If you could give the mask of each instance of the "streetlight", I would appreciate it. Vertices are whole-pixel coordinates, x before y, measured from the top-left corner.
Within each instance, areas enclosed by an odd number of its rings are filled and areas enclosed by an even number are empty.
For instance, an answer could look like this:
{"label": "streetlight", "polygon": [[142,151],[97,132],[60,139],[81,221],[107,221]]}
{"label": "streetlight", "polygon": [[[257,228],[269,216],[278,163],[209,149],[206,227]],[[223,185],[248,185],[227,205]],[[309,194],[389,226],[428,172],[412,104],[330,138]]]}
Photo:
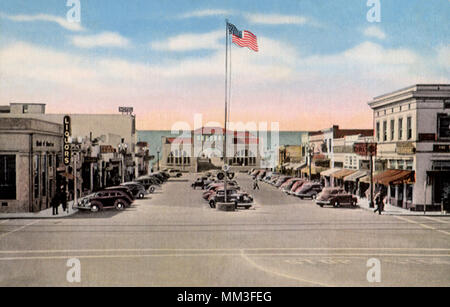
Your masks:
{"label": "streetlight", "polygon": [[310,144],[306,144],[308,145],[305,145],[305,149],[308,155],[309,173],[309,181],[311,181],[311,180],[312,174],[311,176],[312,168],[312,156],[314,152],[314,146],[311,146]]}
{"label": "streetlight", "polygon": [[157,147],[157,171],[161,170],[160,169],[159,163],[160,157],[160,155],[161,147]]}
{"label": "streetlight", "polygon": [[124,144],[124,140],[122,137],[121,142],[118,146],[119,152],[121,154],[122,158],[122,164],[121,181],[122,183],[125,182],[125,156],[127,152],[128,145],[125,142]]}

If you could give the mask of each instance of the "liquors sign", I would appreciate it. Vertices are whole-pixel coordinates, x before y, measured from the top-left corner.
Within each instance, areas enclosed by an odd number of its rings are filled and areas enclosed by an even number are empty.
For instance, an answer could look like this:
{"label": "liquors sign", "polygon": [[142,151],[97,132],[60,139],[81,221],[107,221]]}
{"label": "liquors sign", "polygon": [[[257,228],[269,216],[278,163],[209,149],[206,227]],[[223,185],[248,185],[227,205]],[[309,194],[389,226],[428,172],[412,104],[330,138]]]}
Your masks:
{"label": "liquors sign", "polygon": [[69,165],[71,160],[71,146],[70,142],[71,130],[71,120],[70,116],[65,116],[63,121],[64,133],[63,157],[64,165]]}

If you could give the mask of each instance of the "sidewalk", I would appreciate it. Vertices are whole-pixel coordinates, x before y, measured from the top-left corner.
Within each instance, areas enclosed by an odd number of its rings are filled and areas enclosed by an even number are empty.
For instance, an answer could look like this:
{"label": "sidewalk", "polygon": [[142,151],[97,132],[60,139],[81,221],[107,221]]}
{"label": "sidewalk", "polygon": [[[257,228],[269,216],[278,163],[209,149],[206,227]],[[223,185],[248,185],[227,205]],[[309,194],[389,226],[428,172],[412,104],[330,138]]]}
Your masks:
{"label": "sidewalk", "polygon": [[70,216],[78,212],[78,210],[72,208],[73,202],[74,201],[69,201],[68,204],[68,211],[64,212],[62,209],[62,206],[59,206],[58,211],[59,215],[52,215],[52,208],[50,208],[34,213],[0,213],[0,220],[9,219],[56,219],[65,218]]}
{"label": "sidewalk", "polygon": [[[412,211],[398,207],[390,205],[391,204],[385,204],[384,209],[384,210],[381,215],[387,215],[410,216],[449,216],[450,218],[450,213],[443,213],[439,211],[430,211],[425,213],[422,211]],[[376,207],[372,208],[369,207],[369,200],[365,198],[358,198],[358,204],[361,209],[367,210],[374,211]]]}

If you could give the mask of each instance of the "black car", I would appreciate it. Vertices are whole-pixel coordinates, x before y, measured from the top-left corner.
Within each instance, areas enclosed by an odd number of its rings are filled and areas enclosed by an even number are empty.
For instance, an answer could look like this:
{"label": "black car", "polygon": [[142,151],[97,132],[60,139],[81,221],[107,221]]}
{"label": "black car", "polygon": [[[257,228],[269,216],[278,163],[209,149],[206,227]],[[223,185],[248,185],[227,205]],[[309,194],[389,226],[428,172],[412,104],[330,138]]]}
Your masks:
{"label": "black car", "polygon": [[120,190],[127,194],[129,198],[131,198],[133,201],[135,198],[135,197],[130,188],[131,187],[123,186],[111,186],[113,187],[108,187],[103,190]]}
{"label": "black car", "polygon": [[105,189],[92,194],[86,197],[80,199],[78,203],[75,207],[81,210],[89,210],[93,212],[97,212],[107,208],[114,208],[119,211],[121,211],[128,207],[133,203],[133,199],[122,189]]}
{"label": "black car", "polygon": [[143,185],[145,189],[152,193],[155,191],[155,186],[156,186],[160,185],[156,183],[159,182],[154,179],[156,178],[150,177],[141,177],[135,180],[135,181]]}
{"label": "black car", "polygon": [[198,178],[193,182],[191,186],[195,189],[198,187],[202,188],[200,189],[205,189],[205,188],[208,184],[212,182],[211,180],[210,180],[206,177],[201,177],[199,178]]}
{"label": "black car", "polygon": [[143,199],[148,192],[147,191],[143,185],[137,182],[124,182],[126,183],[122,183],[121,186],[125,186],[128,187],[133,194],[135,198]]}
{"label": "black car", "polygon": [[317,195],[323,190],[322,185],[319,183],[306,183],[297,191],[293,194],[295,195],[302,199],[307,198],[316,199]]}

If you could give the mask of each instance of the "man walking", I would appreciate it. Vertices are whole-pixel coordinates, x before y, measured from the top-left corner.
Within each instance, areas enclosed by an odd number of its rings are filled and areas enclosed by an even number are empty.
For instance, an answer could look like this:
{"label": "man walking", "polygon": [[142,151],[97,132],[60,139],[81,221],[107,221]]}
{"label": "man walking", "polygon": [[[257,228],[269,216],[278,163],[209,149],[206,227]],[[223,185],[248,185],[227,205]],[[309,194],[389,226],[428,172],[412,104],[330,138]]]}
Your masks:
{"label": "man walking", "polygon": [[52,211],[52,215],[58,215],[58,208],[60,204],[60,199],[59,193],[56,193],[54,197],[53,197],[51,201]]}
{"label": "man walking", "polygon": [[260,190],[257,180],[258,179],[254,179],[253,186],[253,190],[257,190],[256,189]]}
{"label": "man walking", "polygon": [[384,205],[383,198],[384,198],[381,192],[380,192],[376,195],[375,200],[377,207],[374,211],[374,213],[379,212],[379,215],[381,215],[384,210]]}

